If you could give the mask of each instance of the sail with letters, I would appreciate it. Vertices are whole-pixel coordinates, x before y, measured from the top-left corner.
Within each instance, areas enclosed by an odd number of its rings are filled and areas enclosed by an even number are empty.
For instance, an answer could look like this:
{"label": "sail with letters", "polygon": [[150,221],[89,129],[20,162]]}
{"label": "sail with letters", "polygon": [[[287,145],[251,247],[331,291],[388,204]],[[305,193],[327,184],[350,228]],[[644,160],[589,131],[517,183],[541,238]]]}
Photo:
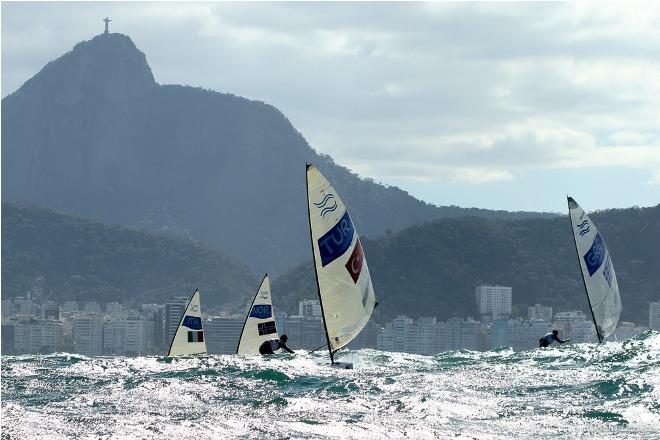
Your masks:
{"label": "sail with letters", "polygon": [[201,308],[199,291],[195,290],[183,314],[173,338],[168,352],[168,356],[174,356],[194,354],[207,353],[202,322]]}
{"label": "sail with letters", "polygon": [[245,354],[259,354],[259,347],[265,341],[279,338],[276,327],[270,289],[270,284],[268,275],[266,274],[263,279],[259,288],[256,293],[248,312],[239,340],[236,353],[240,355]]}
{"label": "sail with letters", "polygon": [[602,236],[588,216],[572,197],[568,197],[569,214],[577,253],[585,288],[599,342],[603,342],[615,331],[622,308],[617,280],[613,266],[612,259]]}
{"label": "sail with letters", "polygon": [[334,364],[334,354],[353,340],[366,325],[376,305],[376,301],[369,270],[357,232],[344,204],[333,187],[315,166],[308,164],[306,173],[307,181],[308,210],[312,248],[319,296],[328,347],[332,363]]}

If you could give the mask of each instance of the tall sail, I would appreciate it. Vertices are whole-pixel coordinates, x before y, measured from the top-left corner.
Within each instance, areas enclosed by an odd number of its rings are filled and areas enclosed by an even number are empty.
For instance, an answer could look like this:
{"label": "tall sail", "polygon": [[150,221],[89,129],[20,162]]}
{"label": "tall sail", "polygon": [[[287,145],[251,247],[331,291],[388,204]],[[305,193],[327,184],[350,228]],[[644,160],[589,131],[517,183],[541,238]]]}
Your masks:
{"label": "tall sail", "polygon": [[193,294],[184,312],[178,327],[172,340],[168,354],[168,356],[173,356],[203,353],[207,353],[202,324],[200,297],[199,291],[197,289]]}
{"label": "tall sail", "polygon": [[241,334],[237,348],[237,354],[259,354],[259,347],[264,341],[279,338],[276,327],[270,289],[269,275],[265,274],[261,284],[255,295],[247,315]]}
{"label": "tall sail", "polygon": [[335,190],[314,165],[307,165],[308,210],[310,225],[310,230],[319,296],[331,359],[334,364],[334,353],[355,338],[367,323],[376,305],[375,296],[368,267],[358,235],[344,204]]}
{"label": "tall sail", "polygon": [[584,211],[572,198],[568,196],[568,205],[573,234],[584,283],[599,341],[600,343],[613,333],[617,325],[622,308],[617,280],[614,270],[611,256],[600,233]]}

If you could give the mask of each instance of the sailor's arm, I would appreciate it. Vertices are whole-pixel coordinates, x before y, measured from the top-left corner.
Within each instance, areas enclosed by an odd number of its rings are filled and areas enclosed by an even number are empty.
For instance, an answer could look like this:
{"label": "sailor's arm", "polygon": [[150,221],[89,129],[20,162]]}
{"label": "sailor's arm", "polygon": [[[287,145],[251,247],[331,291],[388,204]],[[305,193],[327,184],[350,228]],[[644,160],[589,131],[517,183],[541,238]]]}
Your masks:
{"label": "sailor's arm", "polygon": [[280,347],[281,348],[290,353],[294,354],[294,351],[289,348],[286,344],[280,341],[279,345]]}

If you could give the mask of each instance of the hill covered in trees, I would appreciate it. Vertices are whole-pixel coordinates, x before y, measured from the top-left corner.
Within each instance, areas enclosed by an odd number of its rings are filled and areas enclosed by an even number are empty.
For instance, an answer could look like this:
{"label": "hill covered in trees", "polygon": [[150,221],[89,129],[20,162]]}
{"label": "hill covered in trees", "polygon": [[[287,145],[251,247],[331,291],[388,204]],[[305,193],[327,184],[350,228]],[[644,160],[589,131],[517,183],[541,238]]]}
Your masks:
{"label": "hill covered in trees", "polygon": [[206,305],[230,305],[243,304],[254,290],[258,280],[245,265],[220,254],[205,245],[182,238],[172,238],[76,218],[46,209],[2,203],[2,299],[25,295],[26,291],[32,286],[35,276],[42,275],[49,297],[58,301],[70,300],[108,302],[112,301],[140,303],[153,302],[162,303],[170,297],[190,295],[195,288],[199,288]]}
{"label": "hill covered in trees", "polygon": [[[532,219],[516,221],[489,220],[481,218],[442,219],[411,227],[375,240],[362,240],[379,304],[374,318],[382,323],[400,314],[411,316],[436,316],[440,318],[476,316],[475,287],[481,284],[499,284],[513,287],[513,313],[526,315],[528,306],[537,303],[553,306],[555,310],[582,310],[588,314],[588,306],[580,274],[568,216],[549,219]],[[600,230],[611,252],[620,288],[623,306],[622,319],[648,325],[648,301],[660,300],[660,205],[649,208],[634,208],[597,212],[590,215]],[[281,306],[295,312],[298,299],[317,297],[313,268],[311,260],[275,280],[272,287],[274,302],[281,298]]]}

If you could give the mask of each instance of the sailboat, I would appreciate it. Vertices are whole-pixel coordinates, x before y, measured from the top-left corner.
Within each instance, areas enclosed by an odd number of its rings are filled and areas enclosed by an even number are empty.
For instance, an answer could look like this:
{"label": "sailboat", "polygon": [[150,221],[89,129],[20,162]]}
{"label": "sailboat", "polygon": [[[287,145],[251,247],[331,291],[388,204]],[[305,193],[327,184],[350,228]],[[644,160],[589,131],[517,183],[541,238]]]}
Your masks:
{"label": "sailboat", "polygon": [[245,354],[259,354],[259,347],[265,341],[279,338],[276,327],[270,289],[270,284],[268,275],[266,273],[255,295],[247,314],[237,347],[236,354],[240,355]]}
{"label": "sailboat", "polygon": [[369,271],[357,232],[344,204],[333,187],[315,166],[308,164],[306,171],[310,235],[319,297],[328,348],[332,365],[351,368],[350,364],[335,363],[334,357],[337,351],[349,344],[366,325],[377,304]]}
{"label": "sailboat", "polygon": [[602,236],[588,216],[572,197],[568,197],[568,205],[574,240],[588,301],[599,342],[603,342],[615,331],[622,309],[617,279],[613,266],[612,259]]}
{"label": "sailboat", "polygon": [[183,314],[173,338],[168,352],[168,356],[174,356],[194,354],[207,353],[202,322],[201,308],[199,291],[195,290]]}

